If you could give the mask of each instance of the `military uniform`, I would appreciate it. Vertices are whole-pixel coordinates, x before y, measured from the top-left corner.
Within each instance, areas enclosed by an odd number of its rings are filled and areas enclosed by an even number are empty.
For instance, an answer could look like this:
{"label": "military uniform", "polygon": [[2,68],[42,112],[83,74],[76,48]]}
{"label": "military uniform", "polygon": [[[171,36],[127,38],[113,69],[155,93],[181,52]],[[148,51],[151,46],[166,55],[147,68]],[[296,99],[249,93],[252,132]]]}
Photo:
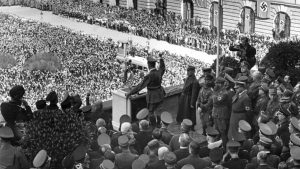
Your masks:
{"label": "military uniform", "polygon": [[244,91],[240,93],[233,96],[232,105],[232,113],[231,113],[229,129],[228,134],[229,139],[236,139],[242,134],[238,132],[238,123],[240,120],[244,120],[249,121],[247,117],[251,116],[251,101],[246,92],[247,92],[245,89]]}
{"label": "military uniform", "polygon": [[[179,106],[177,117],[177,122],[181,122],[182,120],[186,118],[190,119],[193,123],[194,126],[196,123],[196,113],[195,115],[196,110],[195,105],[196,105],[197,95],[199,93],[199,89],[200,87],[195,75],[194,74],[185,79],[185,81],[184,86],[180,97]],[[191,66],[189,66],[188,71],[193,70],[195,70],[195,67]]]}
{"label": "military uniform", "polygon": [[[160,59],[160,67],[158,70],[154,68],[149,71],[149,72],[144,78],[141,83],[140,83],[127,94],[127,97],[138,92],[144,88],[147,87],[147,91],[148,91],[146,96],[147,106],[149,110],[150,113],[154,113],[155,110],[158,106],[163,100],[165,95],[165,92],[162,86],[161,87],[162,79],[162,78],[165,72],[165,66],[164,61],[161,57]],[[156,62],[153,58],[148,57],[147,60],[151,63]]]}
{"label": "military uniform", "polygon": [[199,95],[198,93],[197,104],[197,108],[199,107],[201,108],[200,117],[202,123],[203,129],[204,132],[205,130],[208,126],[212,126],[212,120],[211,116],[212,110],[212,104],[209,100],[213,93],[213,89],[212,88],[205,85],[200,89]]}

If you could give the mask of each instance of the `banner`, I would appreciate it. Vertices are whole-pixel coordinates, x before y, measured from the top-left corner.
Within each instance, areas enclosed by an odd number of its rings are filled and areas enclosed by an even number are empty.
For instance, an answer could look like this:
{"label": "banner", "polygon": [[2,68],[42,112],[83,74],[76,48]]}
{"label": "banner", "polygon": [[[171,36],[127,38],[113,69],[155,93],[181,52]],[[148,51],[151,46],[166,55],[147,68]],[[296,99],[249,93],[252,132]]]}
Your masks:
{"label": "banner", "polygon": [[264,19],[270,18],[270,14],[271,6],[270,0],[257,0],[257,17]]}
{"label": "banner", "polygon": [[212,13],[213,11],[212,15],[213,13],[213,25],[217,27],[218,27],[219,17],[219,7],[218,3],[213,3],[213,8],[211,9],[213,9]]}
{"label": "banner", "polygon": [[284,31],[285,31],[286,19],[286,14],[282,13],[279,13],[279,32]]}
{"label": "banner", "polygon": [[196,0],[196,2],[198,6],[199,7],[203,8],[207,8],[208,4],[207,6],[207,0]]}
{"label": "banner", "polygon": [[251,25],[251,18],[250,14],[251,16],[251,11],[250,10],[252,9],[248,8],[244,8],[245,11],[243,12],[245,12],[244,17],[244,33],[250,33]]}

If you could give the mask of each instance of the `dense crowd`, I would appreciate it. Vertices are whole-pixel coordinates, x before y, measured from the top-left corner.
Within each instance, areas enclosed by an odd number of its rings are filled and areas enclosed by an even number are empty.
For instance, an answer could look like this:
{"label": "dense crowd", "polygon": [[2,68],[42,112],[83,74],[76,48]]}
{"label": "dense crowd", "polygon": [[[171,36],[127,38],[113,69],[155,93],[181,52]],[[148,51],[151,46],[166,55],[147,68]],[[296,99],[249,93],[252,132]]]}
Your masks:
{"label": "dense crowd", "polygon": [[[1,53],[5,53],[10,54],[15,57],[18,62],[16,66],[9,69],[1,69],[1,79],[3,82],[1,85],[1,100],[5,100],[8,96],[7,90],[12,86],[16,84],[22,84],[27,90],[26,98],[30,99],[28,101],[30,105],[34,105],[35,100],[43,98],[44,94],[51,91],[54,88],[61,91],[68,91],[72,93],[80,93],[82,97],[88,92],[92,93],[95,97],[91,100],[106,100],[110,99],[112,95],[112,91],[119,89],[123,86],[123,77],[122,62],[116,59],[119,44],[108,39],[101,40],[72,31],[62,27],[53,27],[47,24],[21,20],[7,15],[1,15],[0,21],[2,26],[0,31],[2,37],[0,41],[1,45],[0,49]],[[174,54],[165,53],[166,63],[169,68],[166,73],[163,84],[164,86],[177,85],[182,83],[182,75],[187,65],[192,64],[198,67],[202,67],[203,63],[197,60],[187,57],[178,56]],[[35,70],[27,70],[24,66],[27,60],[36,54],[47,52],[57,55],[62,65],[62,69],[52,73],[47,71]],[[142,47],[136,46],[137,50],[135,56],[147,57],[148,53]],[[156,55],[159,51],[153,50],[151,54]],[[136,85],[139,79],[134,79]]]}

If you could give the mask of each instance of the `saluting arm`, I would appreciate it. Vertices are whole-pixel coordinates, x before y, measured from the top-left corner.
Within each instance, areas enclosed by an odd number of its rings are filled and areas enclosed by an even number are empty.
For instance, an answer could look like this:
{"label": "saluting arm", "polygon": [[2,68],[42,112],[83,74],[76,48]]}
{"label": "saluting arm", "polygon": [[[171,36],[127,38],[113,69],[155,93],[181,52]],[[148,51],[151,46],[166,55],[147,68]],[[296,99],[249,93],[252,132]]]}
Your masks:
{"label": "saluting arm", "polygon": [[163,76],[165,72],[165,67],[164,58],[163,60],[162,55],[160,55],[160,68],[159,66],[160,75]]}

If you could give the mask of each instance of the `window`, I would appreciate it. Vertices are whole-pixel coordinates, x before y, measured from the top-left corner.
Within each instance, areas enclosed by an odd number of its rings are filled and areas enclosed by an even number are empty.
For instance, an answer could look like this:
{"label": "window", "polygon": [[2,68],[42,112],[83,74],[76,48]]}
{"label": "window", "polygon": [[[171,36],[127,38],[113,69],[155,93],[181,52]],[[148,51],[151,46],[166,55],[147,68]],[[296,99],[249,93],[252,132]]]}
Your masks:
{"label": "window", "polygon": [[240,30],[241,33],[247,33],[251,34],[255,32],[255,17],[254,10],[252,8],[248,7],[243,7],[241,15],[241,19]]}
{"label": "window", "polygon": [[274,39],[282,39],[290,37],[290,29],[291,23],[289,15],[283,12],[278,12],[275,19],[275,30],[273,30],[273,35]]}
{"label": "window", "polygon": [[219,15],[221,16],[220,25],[220,29],[222,29],[223,25],[223,10],[222,6],[220,11],[221,13],[219,14],[219,7],[218,2],[212,2],[212,4],[210,10],[210,22],[211,20],[210,25],[212,27],[218,27],[219,17]]}

